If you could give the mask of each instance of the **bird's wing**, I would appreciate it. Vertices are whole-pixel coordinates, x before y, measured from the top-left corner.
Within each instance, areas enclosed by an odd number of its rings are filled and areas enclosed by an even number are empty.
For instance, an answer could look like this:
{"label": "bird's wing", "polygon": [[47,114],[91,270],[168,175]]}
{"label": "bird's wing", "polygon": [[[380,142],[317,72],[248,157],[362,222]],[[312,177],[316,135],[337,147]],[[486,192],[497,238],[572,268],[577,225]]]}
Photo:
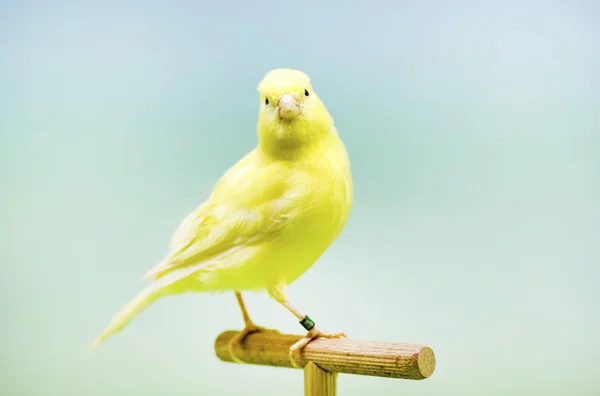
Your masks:
{"label": "bird's wing", "polygon": [[153,277],[160,277],[170,272],[191,266],[198,268],[198,264],[237,249],[273,238],[293,219],[301,193],[288,184],[289,168],[280,163],[262,164],[245,159],[225,174],[215,188],[209,199],[192,212],[183,220],[171,239],[169,254],[166,259],[146,274],[144,278]]}

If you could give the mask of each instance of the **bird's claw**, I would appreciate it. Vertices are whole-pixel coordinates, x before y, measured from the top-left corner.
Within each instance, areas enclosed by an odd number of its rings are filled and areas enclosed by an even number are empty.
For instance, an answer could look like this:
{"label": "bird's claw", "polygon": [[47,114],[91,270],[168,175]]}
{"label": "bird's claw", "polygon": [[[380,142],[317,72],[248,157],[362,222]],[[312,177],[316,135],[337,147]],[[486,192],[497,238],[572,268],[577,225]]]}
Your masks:
{"label": "bird's claw", "polygon": [[243,342],[248,335],[259,332],[272,332],[279,333],[279,331],[275,329],[271,329],[256,325],[253,323],[247,323],[245,328],[235,335],[228,343],[228,351],[233,361],[237,363],[243,363],[243,361],[237,357],[234,351],[235,347]]}
{"label": "bird's claw", "polygon": [[316,328],[313,328],[301,339],[291,346],[289,352],[289,359],[293,367],[300,368],[300,366],[293,355],[298,353],[307,345],[312,341],[317,338],[344,338],[348,336],[343,332],[337,333],[326,333],[321,331]]}

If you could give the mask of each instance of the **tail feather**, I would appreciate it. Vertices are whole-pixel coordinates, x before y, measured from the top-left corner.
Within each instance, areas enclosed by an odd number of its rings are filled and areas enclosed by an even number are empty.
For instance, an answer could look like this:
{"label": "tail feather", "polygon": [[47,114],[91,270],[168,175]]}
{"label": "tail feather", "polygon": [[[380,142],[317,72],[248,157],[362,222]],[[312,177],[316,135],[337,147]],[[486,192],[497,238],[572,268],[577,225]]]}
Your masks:
{"label": "tail feather", "polygon": [[109,337],[119,332],[137,315],[149,305],[155,301],[159,296],[160,294],[150,288],[147,288],[141,292],[132,300],[114,317],[112,321],[103,333],[92,342],[91,348],[97,347]]}
{"label": "tail feather", "polygon": [[120,311],[101,335],[94,340],[90,347],[92,349],[98,346],[108,338],[113,335],[121,331],[124,327],[130,323],[132,319],[161,296],[167,294],[176,294],[184,292],[188,290],[183,284],[181,287],[174,287],[177,282],[199,270],[204,264],[200,263],[198,264],[173,270],[165,274],[160,278],[156,279],[151,283]]}
{"label": "tail feather", "polygon": [[[234,253],[244,247],[239,246],[212,258],[211,260],[168,270],[161,273],[143,290],[117,314],[107,328],[100,336],[96,338],[90,346],[90,349],[97,347],[109,337],[119,332],[132,321],[134,317],[151,304],[161,296],[186,292],[190,289],[181,281],[200,270],[204,267],[219,261],[228,255]],[[201,285],[199,279],[194,279],[194,291],[200,291]]]}
{"label": "tail feather", "polygon": [[143,279],[149,279],[154,277],[163,269],[167,267],[169,263],[169,259],[165,259],[150,269],[142,278]]}

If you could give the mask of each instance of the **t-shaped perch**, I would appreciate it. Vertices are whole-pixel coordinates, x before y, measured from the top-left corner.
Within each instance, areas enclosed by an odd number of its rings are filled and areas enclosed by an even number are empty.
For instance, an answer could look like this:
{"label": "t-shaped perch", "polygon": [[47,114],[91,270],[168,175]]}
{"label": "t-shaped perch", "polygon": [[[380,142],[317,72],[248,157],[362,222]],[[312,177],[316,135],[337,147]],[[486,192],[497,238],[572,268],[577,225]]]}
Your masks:
{"label": "t-shaped perch", "polygon": [[[431,376],[435,367],[435,357],[432,349],[424,345],[365,341],[348,338],[339,338],[335,339],[317,339],[308,344],[294,360],[305,370],[305,395],[335,396],[336,375],[339,373],[420,380]],[[282,334],[274,332],[259,332],[247,336],[242,344],[234,348],[234,354],[245,363],[251,364],[293,368],[288,355],[290,347],[303,336],[298,335]],[[228,342],[238,333],[235,331],[225,331],[216,338],[215,351],[218,358],[226,362],[235,362],[228,352]]]}

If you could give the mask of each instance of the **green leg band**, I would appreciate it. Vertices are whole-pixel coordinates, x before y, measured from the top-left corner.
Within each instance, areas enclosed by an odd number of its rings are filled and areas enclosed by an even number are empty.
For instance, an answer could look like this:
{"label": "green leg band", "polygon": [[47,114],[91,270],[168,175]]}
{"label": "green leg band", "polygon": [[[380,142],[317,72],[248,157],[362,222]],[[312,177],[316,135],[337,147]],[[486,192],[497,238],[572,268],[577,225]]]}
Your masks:
{"label": "green leg band", "polygon": [[310,318],[306,315],[300,322],[301,325],[308,331],[309,331],[315,327],[315,322]]}

